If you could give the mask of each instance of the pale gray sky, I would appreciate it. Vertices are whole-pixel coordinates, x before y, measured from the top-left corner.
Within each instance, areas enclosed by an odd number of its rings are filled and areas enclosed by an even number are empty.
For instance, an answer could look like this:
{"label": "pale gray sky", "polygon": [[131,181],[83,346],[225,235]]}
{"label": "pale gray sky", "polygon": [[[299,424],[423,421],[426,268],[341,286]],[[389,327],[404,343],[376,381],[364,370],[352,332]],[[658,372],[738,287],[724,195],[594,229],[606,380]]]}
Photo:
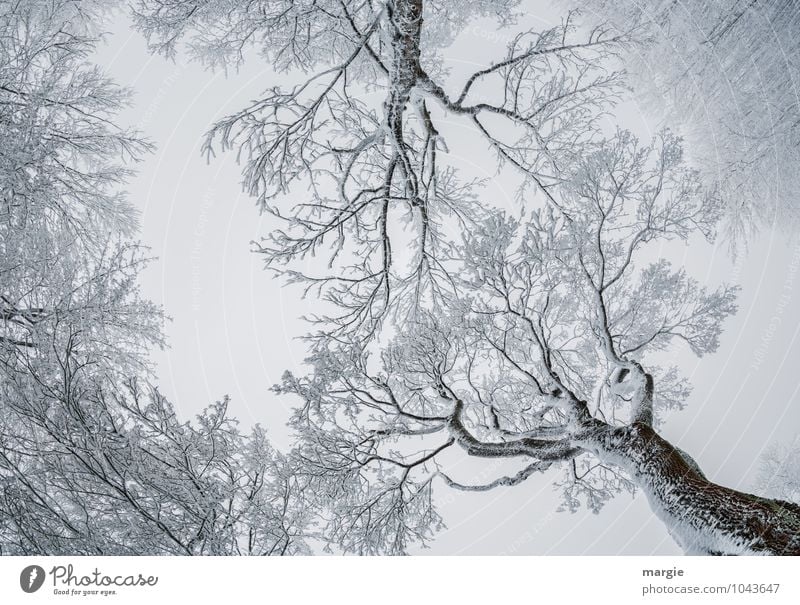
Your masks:
{"label": "pale gray sky", "polygon": [[[159,258],[144,275],[144,294],[163,305],[173,320],[166,328],[171,348],[155,355],[160,387],[185,418],[227,393],[232,397],[232,412],[246,426],[258,421],[267,427],[279,447],[288,443],[284,425],[292,401],[274,396],[268,390],[285,369],[299,369],[303,355],[303,345],[295,339],[306,329],[299,316],[314,308],[314,300],[299,301],[297,290],[286,290],[264,270],[260,259],[250,251],[250,242],[268,233],[270,220],[259,215],[252,200],[241,192],[234,154],[224,154],[208,163],[200,154],[202,135],[215,119],[244,105],[277,80],[265,63],[250,60],[237,74],[210,73],[196,63],[172,62],[148,54],[142,37],[132,30],[125,15],[119,15],[97,59],[119,82],[136,90],[134,104],[122,117],[122,122],[139,127],[159,148],[142,162],[129,188],[132,200],[141,210],[141,238]],[[672,249],[696,278],[714,284],[724,279],[742,284],[739,314],[727,322],[719,352],[702,359],[680,358],[695,387],[686,410],[671,415],[662,430],[669,440],[692,454],[711,480],[747,490],[756,474],[758,454],[773,441],[790,442],[798,437],[800,425],[798,366],[800,351],[798,301],[800,244],[769,228],[752,243],[747,254],[733,263],[723,244],[712,250]],[[521,486],[474,494],[438,490],[441,510],[449,529],[439,535],[428,552],[439,554],[680,554],[642,497],[620,496],[601,512],[557,513],[558,494],[551,484],[552,474],[534,476]],[[504,37],[486,26],[469,27],[447,59],[471,66],[503,51]],[[492,479],[495,462],[454,461],[460,478]],[[633,103],[628,105],[629,126],[645,133],[649,126]],[[512,205],[512,187],[500,182],[492,185]],[[468,165],[473,151],[451,147],[451,151]],[[554,15],[541,12],[543,24]]]}

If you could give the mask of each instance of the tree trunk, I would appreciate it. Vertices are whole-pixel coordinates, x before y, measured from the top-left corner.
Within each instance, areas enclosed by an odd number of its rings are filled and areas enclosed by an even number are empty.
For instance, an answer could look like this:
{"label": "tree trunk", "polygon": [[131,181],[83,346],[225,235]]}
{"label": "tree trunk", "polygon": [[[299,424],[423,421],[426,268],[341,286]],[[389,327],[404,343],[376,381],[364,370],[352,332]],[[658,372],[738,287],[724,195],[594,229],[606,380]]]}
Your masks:
{"label": "tree trunk", "polygon": [[394,148],[394,155],[406,184],[406,193],[413,204],[417,204],[418,188],[417,175],[411,163],[404,138],[403,116],[410,98],[411,92],[417,81],[420,71],[420,39],[423,19],[422,15],[423,7],[422,0],[395,0],[387,5],[389,12],[389,41],[392,50],[391,61],[389,67],[389,92],[384,104],[386,127]]}
{"label": "tree trunk", "polygon": [[645,493],[654,512],[666,525],[670,534],[687,554],[738,555],[800,555],[800,506],[794,503],[755,496],[718,485],[706,479],[696,466],[688,461],[685,455],[644,423],[635,422],[626,427],[614,428],[598,421],[590,423],[578,436],[575,443],[594,453],[605,462],[613,464],[625,470]]}

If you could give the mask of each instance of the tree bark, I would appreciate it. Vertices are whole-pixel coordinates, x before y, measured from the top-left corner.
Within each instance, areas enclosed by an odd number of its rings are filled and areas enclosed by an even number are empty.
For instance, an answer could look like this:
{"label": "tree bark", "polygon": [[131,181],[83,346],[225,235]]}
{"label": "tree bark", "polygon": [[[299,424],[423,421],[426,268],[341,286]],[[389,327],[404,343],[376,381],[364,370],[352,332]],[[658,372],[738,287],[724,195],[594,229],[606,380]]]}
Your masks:
{"label": "tree bark", "polygon": [[615,465],[626,471],[645,493],[653,511],[666,525],[670,534],[687,554],[736,555],[800,555],[800,506],[786,501],[765,498],[741,492],[716,484],[704,477],[694,464],[687,461],[684,454],[644,423],[635,422],[625,427],[615,428],[599,421],[589,422],[586,428],[576,435],[575,443],[597,455],[603,461]]}
{"label": "tree bark", "polygon": [[422,27],[423,0],[395,0],[387,5],[389,18],[388,31],[392,53],[389,68],[389,92],[384,104],[386,127],[394,148],[394,155],[406,184],[406,192],[413,204],[417,203],[418,189],[417,176],[412,166],[405,143],[403,117],[413,89],[417,82],[420,72],[420,39]]}

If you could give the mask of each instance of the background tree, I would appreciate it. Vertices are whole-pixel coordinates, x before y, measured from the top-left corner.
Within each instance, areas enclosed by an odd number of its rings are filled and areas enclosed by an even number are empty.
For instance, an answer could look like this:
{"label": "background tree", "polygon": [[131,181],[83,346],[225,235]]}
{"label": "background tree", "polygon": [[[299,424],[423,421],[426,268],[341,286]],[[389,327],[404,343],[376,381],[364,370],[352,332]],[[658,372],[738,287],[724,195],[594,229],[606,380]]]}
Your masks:
{"label": "background tree", "polygon": [[103,2],[46,1],[0,2],[0,330],[0,554],[265,554],[302,552],[304,547],[297,537],[301,516],[282,513],[294,479],[275,467],[281,457],[269,447],[260,428],[248,436],[241,435],[226,414],[227,400],[211,406],[192,424],[178,421],[169,402],[146,382],[152,377],[147,355],[149,348],[163,345],[161,309],[139,295],[137,279],[146,262],[145,252],[129,239],[136,231],[136,214],[120,190],[130,172],[128,165],[150,146],[137,135],[113,124],[114,115],[129,96],[87,61],[96,46]]}
{"label": "background tree", "polygon": [[761,458],[761,466],[756,485],[765,494],[800,504],[800,447],[797,441],[792,444],[775,444],[768,448]]}
{"label": "background tree", "polygon": [[[154,49],[170,55],[184,37],[191,52],[213,66],[237,64],[252,45],[278,69],[312,73],[300,85],[269,89],[261,100],[216,124],[209,133],[207,150],[235,148],[244,164],[244,186],[281,224],[259,248],[269,266],[320,299],[306,378],[287,374],[277,390],[301,398],[292,425],[300,436],[296,473],[314,495],[327,540],[343,550],[364,553],[405,551],[412,541],[426,541],[442,523],[431,503],[434,482],[472,491],[517,484],[535,473],[560,468],[566,505],[599,507],[619,490],[641,489],[685,552],[724,554],[799,554],[800,509],[793,504],[742,493],[711,483],[688,455],[657,434],[658,410],[684,403],[689,387],[663,353],[682,342],[699,356],[716,350],[724,319],[735,310],[735,287],[705,288],[659,255],[658,243],[678,239],[697,246],[714,237],[723,205],[737,203],[686,163],[680,139],[666,131],[646,145],[625,131],[610,131],[603,122],[621,93],[621,77],[609,67],[634,38],[616,28],[577,29],[572,14],[551,30],[521,30],[511,41],[506,56],[464,77],[452,77],[440,52],[472,17],[494,13],[510,23],[515,4],[405,0],[356,4],[332,0],[312,2],[141,1],[135,17]],[[505,171],[521,179],[521,212],[505,213],[478,196],[478,182],[460,173],[448,152],[446,129],[454,122],[469,125]],[[519,473],[481,485],[466,484],[447,471],[446,458],[456,447],[477,458],[512,458],[521,461]],[[299,262],[322,256],[328,264],[304,262],[316,272],[301,272]]]}
{"label": "background tree", "polygon": [[723,191],[726,202],[726,231],[732,244],[739,244],[757,227],[776,225],[792,230],[798,218],[797,167],[800,156],[800,78],[796,58],[800,50],[797,33],[800,22],[800,4],[795,0],[719,0],[712,2],[672,2],[667,0],[629,1],[592,0],[583,4],[563,3],[583,10],[588,20],[601,22],[623,31],[635,30],[636,47],[623,58],[638,98],[652,114],[679,128],[686,135],[694,164]]}

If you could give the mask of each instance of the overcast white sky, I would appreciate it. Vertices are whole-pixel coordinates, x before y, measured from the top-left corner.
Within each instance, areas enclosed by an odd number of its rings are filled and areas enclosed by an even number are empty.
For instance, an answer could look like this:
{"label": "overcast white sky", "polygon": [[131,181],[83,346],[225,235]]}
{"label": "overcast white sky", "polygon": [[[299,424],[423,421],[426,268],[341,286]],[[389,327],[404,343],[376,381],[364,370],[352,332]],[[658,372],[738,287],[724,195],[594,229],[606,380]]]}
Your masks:
{"label": "overcast white sky", "polygon": [[[109,38],[97,59],[119,82],[136,90],[133,106],[122,117],[123,122],[137,126],[158,145],[156,153],[145,158],[129,188],[132,200],[141,210],[141,238],[159,258],[144,275],[144,294],[163,304],[172,321],[167,327],[170,349],[155,355],[160,386],[185,418],[227,393],[232,397],[232,412],[246,426],[258,421],[268,427],[279,447],[288,443],[284,425],[292,401],[274,396],[268,389],[286,369],[298,369],[303,358],[303,345],[295,339],[305,331],[299,316],[314,307],[313,300],[303,301],[262,270],[261,260],[250,251],[250,242],[268,233],[270,221],[259,215],[252,200],[241,192],[239,170],[231,153],[207,163],[200,153],[202,135],[215,119],[241,107],[277,80],[262,62],[252,60],[237,73],[209,73],[198,65],[180,60],[174,63],[147,53],[144,41],[122,13],[111,25]],[[727,323],[719,352],[706,358],[684,362],[695,388],[685,411],[671,415],[662,430],[667,438],[694,456],[711,480],[746,490],[753,481],[760,452],[773,441],[792,442],[800,433],[798,362],[800,355],[798,300],[800,245],[774,230],[765,230],[738,263],[732,262],[723,244],[712,251],[679,250],[690,272],[703,282],[736,281],[743,286],[739,314]],[[517,487],[476,494],[438,490],[447,527],[426,553],[448,554],[679,554],[660,522],[654,519],[643,497],[620,496],[600,514],[556,512],[559,496],[551,484],[552,475],[540,475]],[[482,26],[471,27],[447,57],[466,66],[503,52],[503,36]],[[492,479],[491,463],[459,461],[459,478]],[[629,121],[641,131],[649,126],[631,104]],[[467,150],[450,150],[468,160]]]}

